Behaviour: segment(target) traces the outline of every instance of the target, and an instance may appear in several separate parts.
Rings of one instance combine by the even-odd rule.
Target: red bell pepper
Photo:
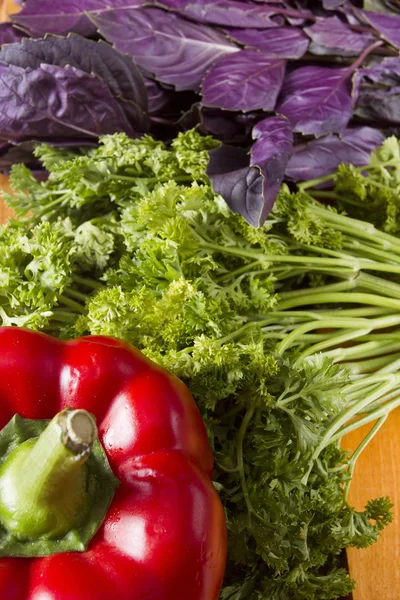
[[[0,461],[0,519],[4,542],[0,562],[0,599],[10,600],[216,600],[221,586],[226,558],[226,527],[222,506],[211,481],[213,459],[203,422],[190,392],[181,381],[153,363],[132,346],[114,339],[92,336],[64,342],[43,334],[12,327],[2,327],[0,331],[0,427],[4,427],[16,413],[23,419],[10,425],[16,431],[22,422],[34,427],[35,420],[53,419],[40,436],[11,447]],[[63,551],[61,541],[75,536],[68,533],[69,514],[76,525],[83,526],[91,500],[90,484],[82,486],[82,477],[89,477],[89,461],[85,462],[91,448],[94,423],[89,414],[94,415],[98,426],[98,438],[119,485],[103,491],[111,496],[105,517],[84,551]],[[67,445],[64,438],[65,414],[70,419],[83,419],[73,432],[79,439],[78,449],[71,447],[72,432]],[[15,542],[7,552],[10,535]],[[94,484],[101,487],[101,481],[93,477]],[[27,549],[27,554],[19,553],[18,547]],[[39,557],[31,549],[39,546]],[[0,441],[0,451],[4,453],[4,443]]]

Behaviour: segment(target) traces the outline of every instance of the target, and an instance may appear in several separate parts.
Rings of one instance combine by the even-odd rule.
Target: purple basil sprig
[[[253,139],[256,140],[251,149],[250,156],[240,148],[229,146],[223,146],[210,152],[210,161],[207,172],[211,180],[214,191],[222,195],[233,212],[242,214],[251,225],[257,226],[262,225],[273,205],[283,180],[286,167],[293,148],[293,134],[288,121],[284,117],[279,116],[266,119],[258,123],[253,129]]]

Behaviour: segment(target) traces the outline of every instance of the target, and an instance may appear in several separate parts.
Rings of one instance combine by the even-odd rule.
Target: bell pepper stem
[[[68,410],[58,413],[38,439],[35,445],[21,465],[22,478],[19,487],[20,496],[26,494],[27,499],[34,503],[51,494],[62,485],[64,481],[74,477],[74,474],[87,459],[90,453],[91,447],[97,436],[97,428],[93,417],[85,410]]]
[[[66,409],[55,416],[38,438],[34,438],[22,444],[7,457],[0,470],[0,521],[6,529],[20,539],[37,539],[44,536],[50,539],[59,538],[78,525],[84,518],[90,506],[91,497],[87,487],[87,469],[85,463],[89,456],[93,444],[97,437],[97,427],[93,416],[85,410],[76,410]]]

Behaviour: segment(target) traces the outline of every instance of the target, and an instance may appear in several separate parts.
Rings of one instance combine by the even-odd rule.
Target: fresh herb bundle
[[[205,174],[209,151],[217,146],[214,140],[191,131],[178,136],[169,148],[147,136],[135,141],[122,134],[103,137],[99,148],[74,152],[41,145],[35,153],[50,173],[48,181],[39,183],[25,166],[14,166],[11,178],[14,193],[5,197],[20,219],[8,223],[0,231],[0,314],[3,324],[25,326],[66,338],[89,334],[114,335],[127,340],[187,382],[200,407],[216,457],[214,480],[225,506],[229,533],[229,562],[220,600],[267,600],[334,599],[349,593],[354,584],[339,564],[340,551],[349,546],[365,547],[377,540],[380,531],[391,519],[389,498],[371,500],[361,513],[347,504],[348,492],[357,458],[391,411],[400,404],[400,283],[400,240],[389,232],[397,233],[397,193],[400,175],[400,141],[388,137],[366,168],[342,167],[330,178],[334,188],[320,191],[321,180],[305,183],[294,193],[284,185],[264,226],[256,230],[230,211],[222,198],[214,193]],[[365,423],[375,423],[367,436],[351,456],[339,447],[343,435]],[[357,220],[319,200],[339,202],[353,210]]]

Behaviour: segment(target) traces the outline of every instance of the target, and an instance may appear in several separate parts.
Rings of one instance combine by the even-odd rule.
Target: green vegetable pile
[[[307,182],[292,192],[284,185],[264,227],[255,229],[229,210],[221,197],[214,194],[205,173],[209,152],[217,143],[192,131],[179,135],[169,147],[146,136],[134,141],[122,134],[103,137],[99,148],[75,153],[42,145],[35,152],[50,173],[48,181],[39,183],[25,166],[14,166],[11,177],[14,193],[5,197],[18,216],[0,230],[0,315],[4,325],[26,326],[66,338],[90,334],[114,335],[130,341],[151,358],[180,376],[189,386],[200,407],[216,457],[214,482],[225,506],[229,532],[229,560],[221,600],[327,600],[344,596],[354,587],[347,573],[339,564],[344,547],[365,547],[376,541],[381,529],[392,520],[389,498],[372,499],[360,513],[346,501],[357,457],[400,401],[400,248],[399,229],[400,141],[389,137],[363,170],[343,165],[331,178],[330,191],[316,187],[321,181]],[[340,448],[340,439],[348,432],[368,422],[374,426],[352,456]]]

